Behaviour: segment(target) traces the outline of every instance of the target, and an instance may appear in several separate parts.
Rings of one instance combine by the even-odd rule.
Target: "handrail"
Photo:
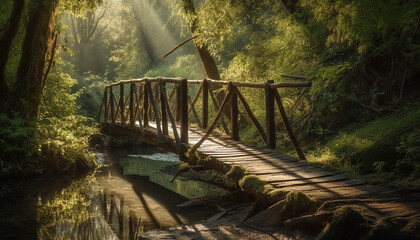
[[[182,79],[178,78],[166,78],[158,77],[156,78],[147,78],[127,80],[121,80],[118,82],[107,85],[107,87],[113,86],[117,86],[121,84],[141,83],[146,81],[154,83],[160,80],[165,83],[170,83],[177,84],[181,83]],[[208,83],[221,86],[230,84],[231,82],[233,86],[237,87],[260,88],[265,88],[265,83],[256,83],[242,82],[228,81],[220,80],[206,79]],[[311,82],[285,82],[281,83],[275,83],[271,85],[271,89],[282,88],[298,88],[311,87]],[[202,84],[203,80],[187,80],[187,84]],[[292,76],[299,79],[307,79],[301,76]],[[287,75],[281,75],[285,76],[292,77]]]
[[[205,134],[190,150],[197,150],[200,146],[211,134],[220,121],[224,130],[234,141],[239,141],[239,116],[247,116],[255,127],[266,146],[270,148],[276,148],[275,111],[275,104],[278,107],[283,124],[299,158],[306,159],[293,132],[283,106],[278,90],[280,88],[304,88],[311,87],[311,82],[289,82],[275,83],[271,80],[264,83],[255,83],[228,81],[208,79],[198,80],[190,80],[178,78],[156,77],[158,78],[148,78],[125,80],[110,84],[105,87],[104,94],[98,116],[98,121],[103,117],[103,121],[108,124],[119,125],[125,128],[138,129],[142,135],[147,134],[148,130],[156,131],[158,144],[162,143],[167,140],[169,135],[173,136],[178,153],[182,156],[187,150],[188,143],[189,113],[194,113],[193,117],[199,126],[205,130]],[[265,94],[265,107],[266,117],[265,130],[255,116],[245,98],[241,93],[240,88],[262,89]],[[215,97],[212,88],[226,86],[222,102],[218,102]],[[209,126],[209,96],[211,99],[212,105],[217,114]],[[200,98],[202,102],[202,113],[201,120],[194,106],[199,103]],[[298,79],[307,79],[303,76],[283,75],[281,76]],[[191,96],[188,85],[200,85],[193,88],[196,92]],[[238,102],[242,104],[245,113],[239,113]],[[166,84],[171,84],[172,88],[168,97]],[[228,123],[223,118],[230,115]],[[150,127],[150,122],[154,121],[155,127]],[[123,87],[129,85],[128,89]],[[119,86],[119,90],[114,91]],[[194,96],[192,101],[190,97]],[[168,130],[171,125],[171,131]]]

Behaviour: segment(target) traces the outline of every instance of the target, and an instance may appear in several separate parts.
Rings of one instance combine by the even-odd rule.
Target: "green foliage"
[[[84,222],[92,217],[92,202],[93,194],[92,187],[90,183],[94,180],[92,176],[89,176],[84,179],[75,181],[68,187],[64,189],[48,200],[40,199],[39,205],[37,209],[37,220],[40,225],[37,234],[38,238],[43,239],[65,239],[64,232],[56,232],[56,229],[50,227],[53,226],[59,227],[62,224],[73,224],[73,227],[79,227]]]
[[[64,71],[67,63],[63,61],[59,58],[56,58],[56,64],[49,74],[46,80],[47,91],[44,96],[44,100],[41,105],[41,112],[44,117],[51,117],[53,116],[58,118],[67,116],[72,115],[76,112],[77,108],[76,103],[76,99],[80,94],[80,92],[71,93],[73,87],[77,84],[77,80],[73,78],[69,74]]]
[[[180,77],[188,79],[201,79],[205,78],[205,74],[200,62],[197,56],[193,55],[182,56],[177,58],[173,64],[165,64],[159,65],[151,69],[144,74],[145,78],[146,77],[171,76]]]
[[[106,85],[110,84],[110,82],[106,80],[99,76],[95,75],[88,74],[78,79],[78,84],[73,87],[73,91],[79,92],[76,102],[80,107],[76,113],[86,117],[88,117],[96,119],[99,112],[100,106],[102,102],[103,94]]]
[[[357,171],[362,174],[376,173],[380,176],[395,180],[405,181],[410,180],[413,184],[418,180],[420,170],[417,162],[419,151],[418,145],[419,139],[419,135],[417,126],[420,121],[420,110],[414,109],[389,115],[375,120],[361,127],[357,126],[346,132],[343,132],[334,138],[310,158],[311,161],[339,167],[349,172]]]
[[[36,163],[35,159],[37,156],[37,141],[33,138],[37,128],[36,121],[26,121],[17,115],[10,117],[7,115],[2,113],[0,116],[0,167],[0,176],[6,176],[13,175],[26,170],[24,166],[24,160],[26,160],[26,164],[30,165]]]
[[[41,151],[42,159],[47,171],[52,171],[65,172],[75,170],[76,168],[83,169],[93,168],[96,164],[93,154],[88,153],[87,148],[90,135],[99,133],[98,132],[97,128],[93,127],[93,120],[80,116],[69,116],[58,119],[54,117],[46,119],[39,124],[38,134],[38,138]]]

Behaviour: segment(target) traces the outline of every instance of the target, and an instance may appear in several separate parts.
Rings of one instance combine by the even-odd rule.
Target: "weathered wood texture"
[[[136,137],[167,150],[179,154],[181,160],[189,161],[185,154],[188,149],[196,153],[202,163],[215,170],[225,173],[230,170],[232,165],[240,165],[273,187],[288,190],[300,190],[321,201],[341,201],[346,199],[350,202],[355,200],[366,201],[370,204],[363,204],[377,211],[387,212],[397,209],[405,209],[401,215],[407,214],[411,216],[415,213],[420,216],[419,210],[406,203],[410,202],[418,203],[418,194],[413,194],[390,198],[391,194],[389,189],[384,189],[379,186],[372,186],[363,181],[351,179],[341,174],[315,168],[304,161],[305,157],[293,133],[279,94],[271,81],[260,91],[265,91],[267,106],[267,125],[265,131],[254,115],[246,100],[239,90],[237,85],[229,81],[223,102],[218,106],[212,105],[217,112],[210,121],[208,112],[209,104],[208,98],[211,91],[212,80],[200,81],[196,80],[162,79],[148,79],[144,80],[125,81],[120,84],[130,84],[130,91],[124,102],[124,87],[119,87],[120,93],[118,102],[112,89],[118,84],[109,85],[105,89],[101,113],[103,113],[102,130],[105,134],[118,135],[128,135]],[[277,106],[286,131],[300,159],[290,156],[278,153],[273,150],[246,144],[239,142],[238,117],[239,113],[238,102],[242,103],[246,113],[260,134],[269,149],[275,146],[275,133],[274,124],[275,104]],[[225,135],[218,135],[213,132],[223,115],[225,106],[230,108],[230,133]],[[202,128],[191,125],[187,114],[193,111],[194,104],[199,103],[200,93],[202,98]],[[190,101],[188,87],[192,84],[201,84],[197,91],[193,101]],[[175,109],[171,107],[170,98],[176,94]],[[166,85],[172,85],[171,97],[168,97]],[[123,111],[127,106],[129,110],[126,119]],[[155,83],[155,87],[152,91],[151,83]],[[139,89],[138,95],[134,89]],[[124,124],[125,119],[130,123]]]

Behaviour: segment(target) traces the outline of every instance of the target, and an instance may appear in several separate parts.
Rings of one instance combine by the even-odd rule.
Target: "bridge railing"
[[[185,152],[183,146],[188,145],[189,116],[192,112],[193,118],[199,127],[205,130],[206,134],[191,148],[194,152],[210,135],[220,122],[226,133],[234,140],[239,141],[239,114],[238,102],[242,103],[244,110],[268,148],[276,148],[275,107],[277,105],[283,124],[299,158],[306,159],[293,132],[277,89],[282,88],[304,88],[312,86],[310,82],[275,83],[271,80],[264,83],[254,83],[223,81],[207,79],[201,80],[191,80],[175,78],[144,78],[140,79],[126,80],[111,84],[105,87],[104,94],[98,118],[100,122],[131,128],[138,128],[143,135],[153,120],[157,133],[158,142],[171,133],[175,141],[177,149],[180,153]],[[265,132],[239,88],[248,88],[261,89],[265,94],[265,112],[266,117]],[[214,90],[224,87],[223,101],[217,101]],[[210,105],[217,113],[210,123],[209,113]],[[195,107],[201,97],[201,116],[199,116]],[[190,90],[195,90],[195,97],[191,99]],[[228,116],[228,121],[223,121],[223,115]],[[208,102],[210,97],[212,104]]]

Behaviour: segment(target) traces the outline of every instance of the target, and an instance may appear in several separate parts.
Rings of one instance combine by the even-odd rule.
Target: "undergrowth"
[[[358,125],[345,131],[339,133],[324,145],[309,153],[308,158],[310,162],[329,167],[337,168],[351,175],[356,175],[375,174],[379,179],[388,180],[415,185],[419,184],[420,170],[420,164],[418,160],[420,156],[420,110],[417,103],[415,107],[390,114],[367,123],[362,126]]]

